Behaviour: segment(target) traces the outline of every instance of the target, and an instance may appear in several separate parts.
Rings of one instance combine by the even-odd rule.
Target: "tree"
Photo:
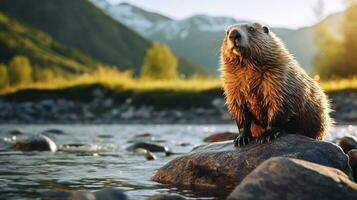
[[[356,61],[357,52],[357,4],[352,4],[352,5],[348,7],[346,11],[344,13],[344,20],[342,29],[344,33],[344,43],[343,43],[345,51],[345,54],[343,58],[343,67],[345,68],[347,75],[357,75],[357,59]]]
[[[20,55],[18,56],[13,57],[9,64],[8,72],[11,86],[12,85],[14,85],[22,83],[28,83],[32,81],[32,70],[31,65],[29,60],[26,56],[22,56]]]
[[[140,74],[142,78],[157,79],[174,79],[178,78],[178,74],[177,69],[178,61],[177,57],[173,54],[171,50],[168,46],[157,43],[155,43],[152,47],[148,49],[144,60],[144,63],[141,69],[141,73]]]
[[[56,76],[56,72],[50,69],[46,68],[42,68],[38,66],[34,66],[32,72],[33,77],[33,81],[38,82],[44,81],[48,81],[54,79]]]
[[[318,50],[314,58],[315,72],[319,74],[323,78],[328,78],[333,76],[340,77],[348,77],[357,75],[357,64],[356,60],[357,44],[357,4],[352,1],[348,1],[350,2],[349,6],[343,14],[343,20],[341,24],[341,35],[335,34],[329,29],[328,21],[324,21],[319,24],[315,29],[315,42]]]
[[[335,37],[331,32],[328,26],[328,22],[324,21],[317,25],[314,30],[315,36],[315,43],[318,50],[314,57],[313,62],[315,69],[315,73],[319,74],[323,78],[328,78],[332,76],[343,76],[344,70],[341,68],[343,55],[344,55],[343,40]]]
[[[8,74],[7,66],[4,64],[0,64],[0,88],[4,88],[7,87],[9,83]]]

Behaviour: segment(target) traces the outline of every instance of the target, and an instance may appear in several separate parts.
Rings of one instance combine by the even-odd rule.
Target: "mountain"
[[[43,68],[51,67],[51,70],[60,73],[75,73],[87,71],[99,65],[99,62],[94,60],[86,55],[73,48],[64,45],[60,43],[47,34],[26,25],[8,17],[0,12],[0,61],[7,64],[14,56],[21,55],[28,57],[31,62],[32,66],[35,66]]]
[[[104,63],[117,66],[121,69],[133,69],[136,74],[138,74],[144,58],[147,49],[152,46],[152,42],[133,31],[126,26],[116,21],[102,11],[87,0],[0,0],[0,11],[11,17],[15,18],[50,35],[57,40],[62,43],[73,47]],[[183,59],[180,59],[178,69],[190,73],[201,72],[205,70]]]
[[[146,38],[168,44],[176,53],[191,60],[193,62],[199,64],[208,68],[210,72],[217,73],[219,61],[220,44],[223,36],[223,30],[229,25],[247,21],[226,17],[215,17],[204,15],[197,15],[181,20],[175,20],[159,14],[142,9],[134,5],[126,3],[116,4],[111,4],[104,0],[90,0],[115,19],[127,25]],[[285,28],[271,27],[272,31],[276,33],[284,42],[289,50],[297,59],[302,66],[308,71],[312,71],[312,60],[316,49],[313,40],[313,30],[314,26],[310,27],[306,27],[295,30]],[[333,15],[325,19],[329,21],[334,21],[333,24],[338,24],[338,20],[335,19]]]

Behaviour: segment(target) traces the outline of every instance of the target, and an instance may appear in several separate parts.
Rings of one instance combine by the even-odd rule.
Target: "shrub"
[[[32,70],[31,65],[29,60],[26,56],[22,56],[21,55],[13,57],[9,64],[8,73],[11,86],[12,85],[16,85],[22,83],[28,83],[32,81]]]
[[[3,64],[0,64],[0,88],[4,88],[8,86],[9,83],[8,74],[7,66]]]
[[[146,56],[144,60],[144,63],[141,69],[141,74],[140,74],[142,78],[155,79],[174,79],[178,78],[178,74],[177,69],[178,60],[176,56],[172,53],[171,49],[168,46],[157,43],[155,43],[152,47],[147,50]]]

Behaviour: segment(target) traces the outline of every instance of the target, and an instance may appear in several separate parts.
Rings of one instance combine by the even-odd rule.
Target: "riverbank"
[[[155,90],[114,90],[99,84],[76,86],[59,89],[26,89],[0,96],[0,123],[29,123],[34,124],[47,123],[70,124],[74,123],[93,124],[132,124],[136,123],[149,124],[183,124],[232,123],[231,118],[226,109],[223,95],[223,91],[219,88],[211,88],[203,90],[171,90],[167,89]],[[331,91],[327,93],[331,101],[333,111],[332,115],[338,124],[357,124],[357,90],[352,89],[350,90],[343,90]]]

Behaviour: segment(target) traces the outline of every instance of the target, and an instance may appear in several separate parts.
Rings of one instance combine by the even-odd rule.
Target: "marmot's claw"
[[[257,138],[256,142],[259,144],[262,144],[266,142],[270,142],[272,140],[277,138],[281,133],[280,131],[276,129],[271,129],[273,130],[269,130],[264,133],[264,134]]]
[[[249,144],[252,139],[253,138],[249,135],[251,134],[246,134],[242,133],[244,134],[237,136],[234,140],[234,145],[235,147],[239,147]]]

